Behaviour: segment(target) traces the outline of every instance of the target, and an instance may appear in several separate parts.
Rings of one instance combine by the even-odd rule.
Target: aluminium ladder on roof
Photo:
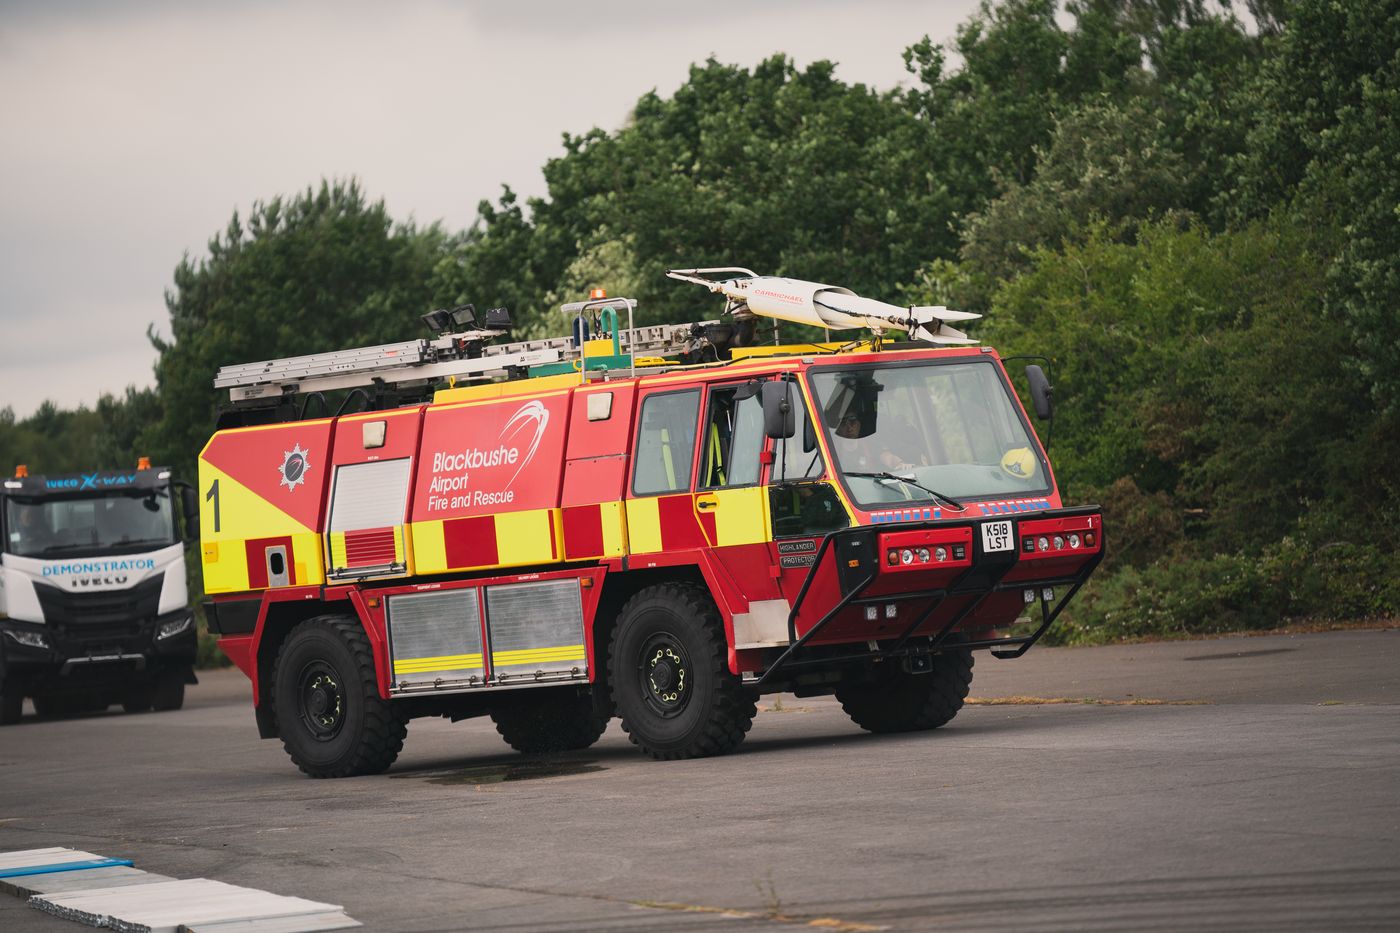
[[[232,402],[282,397],[286,395],[367,386],[379,381],[388,384],[435,381],[455,376],[485,376],[506,374],[509,370],[558,362],[579,351],[572,336],[494,344],[484,343],[502,332],[477,330],[437,337],[221,367],[214,381],[215,388],[228,389]],[[694,324],[655,325],[619,330],[621,351],[631,354],[679,349],[689,340]],[[464,356],[464,347],[472,343],[479,356]]]

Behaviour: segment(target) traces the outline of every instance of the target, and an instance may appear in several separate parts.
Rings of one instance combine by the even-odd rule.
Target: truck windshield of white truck
[[[63,554],[78,555],[84,551],[103,552],[132,548],[149,549],[175,543],[170,496],[166,490],[132,490],[85,497],[12,497],[6,500],[6,551],[18,556],[39,558]]]

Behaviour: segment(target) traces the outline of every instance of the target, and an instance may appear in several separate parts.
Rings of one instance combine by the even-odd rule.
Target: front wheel
[[[943,652],[932,658],[932,671],[916,675],[886,662],[872,681],[841,685],[834,694],[845,711],[858,726],[873,733],[896,733],[938,728],[953,719],[962,707],[972,680],[973,657],[969,650]]]
[[[273,710],[285,750],[301,771],[314,778],[341,777],[378,773],[387,769],[399,755],[406,735],[406,724],[391,703],[379,697],[370,643],[357,620],[335,615],[314,618],[296,626],[281,647],[273,670]]]
[[[149,711],[152,707],[154,696],[154,686],[152,682],[143,681],[128,688],[121,701],[123,710],[128,713],[137,713]]]
[[[729,671],[723,625],[714,602],[703,588],[692,584],[667,583],[639,590],[623,607],[609,650],[609,671],[615,705],[629,739],[645,753],[658,760],[692,758],[727,753],[739,745],[750,728],[756,711],[754,695],[743,687],[740,678]]]
[[[185,696],[185,671],[167,671],[160,674],[154,683],[151,693],[151,707],[156,711],[174,711],[182,708]]]
[[[16,684],[5,684],[0,681],[0,726],[16,724],[20,722],[22,715],[24,694]]]

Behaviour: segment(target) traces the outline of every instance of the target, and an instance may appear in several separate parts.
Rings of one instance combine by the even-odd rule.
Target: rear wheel
[[[345,616],[321,616],[297,625],[281,647],[273,671],[273,710],[283,744],[292,761],[305,773],[314,778],[341,777],[378,773],[388,768],[400,753],[406,734],[406,724],[392,704],[379,696],[370,644],[359,622]]]
[[[151,693],[151,707],[157,711],[171,711],[181,709],[183,705],[185,693],[185,676],[183,671],[168,671],[160,674],[155,681]]]
[[[755,697],[728,668],[727,649],[721,618],[707,591],[693,584],[660,584],[641,590],[624,605],[610,645],[609,670],[616,710],[622,718],[622,728],[642,751],[656,759],[680,759],[722,754],[736,748],[751,727],[756,710]]]
[[[511,747],[522,753],[532,754],[582,749],[593,745],[604,732],[612,714],[611,703],[594,691],[540,689],[520,691],[507,703],[491,710],[490,714],[499,733]]]
[[[878,674],[876,680],[839,686],[835,693],[844,710],[858,726],[874,733],[894,733],[934,729],[948,723],[963,706],[972,678],[973,657],[970,651],[952,651],[933,656],[931,672],[915,675],[887,662],[879,666],[889,668]]]

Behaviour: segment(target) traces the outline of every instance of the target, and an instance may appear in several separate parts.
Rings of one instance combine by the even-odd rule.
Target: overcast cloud
[[[182,254],[203,255],[208,238],[254,201],[300,190],[326,177],[359,177],[369,197],[384,198],[393,216],[460,229],[472,222],[479,199],[497,197],[504,183],[526,196],[544,193],[540,166],[561,151],[561,133],[620,127],[637,98],[651,88],[668,95],[685,80],[689,64],[709,57],[747,66],[781,50],[803,65],[822,58],[837,61],[839,78],[887,89],[907,79],[899,53],[925,33],[944,41],[977,6],[977,0],[672,4],[615,0],[600,2],[218,2],[39,0],[0,4],[0,402],[27,416],[45,397],[69,408],[131,385],[151,385],[154,354],[145,335],[148,324],[165,331],[163,293]]]

